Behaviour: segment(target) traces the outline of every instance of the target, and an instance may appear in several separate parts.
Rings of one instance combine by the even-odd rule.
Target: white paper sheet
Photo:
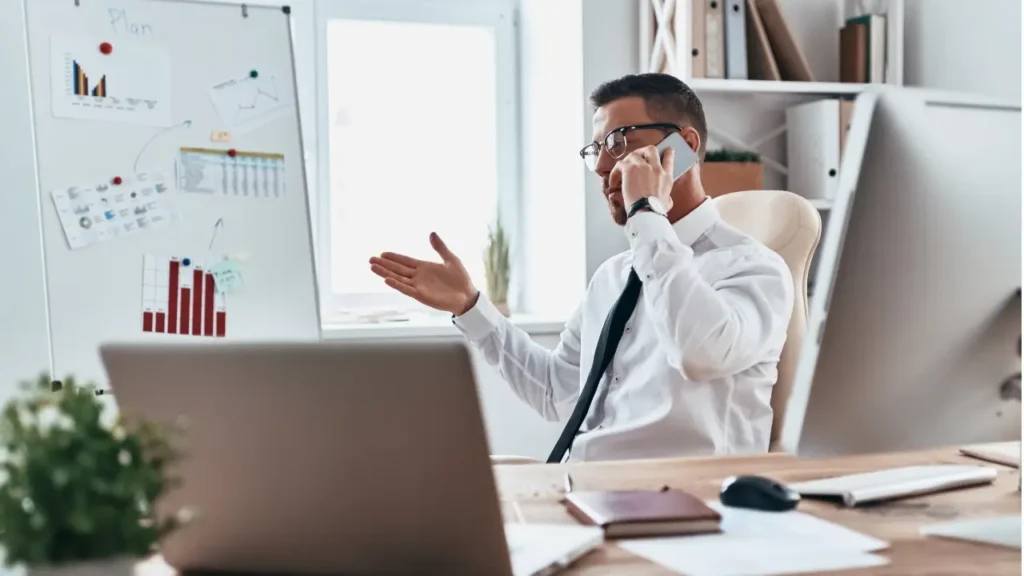
[[[767,576],[882,566],[888,563],[888,559],[878,555],[845,549],[828,548],[807,540],[732,537],[720,535],[709,537],[689,537],[625,540],[619,541],[618,545],[630,552],[662,566],[688,576]]]
[[[168,181],[161,173],[149,172],[123,178],[121,184],[114,184],[110,181],[95,184],[70,187],[51,191],[51,196],[70,248],[77,249],[108,241],[121,236],[139,233],[149,228],[169,223],[175,216],[169,197],[172,192]]]
[[[62,34],[51,36],[51,52],[50,57],[52,114],[58,118],[125,122],[140,125],[165,127],[172,125],[171,100],[171,62],[169,52],[150,43],[119,37],[112,39],[81,37]],[[105,55],[99,47],[109,39],[110,53]]]
[[[285,196],[287,191],[285,161],[282,154],[241,151],[236,151],[234,156],[230,156],[226,150],[187,147],[180,149],[178,161],[178,189],[183,192],[226,195],[259,198],[276,198]]]
[[[257,71],[258,75],[254,78],[249,76],[225,81],[213,87],[210,92],[211,99],[225,128],[236,133],[247,132],[279,119],[287,117],[291,113],[294,99],[282,81],[272,74]]]
[[[722,532],[731,537],[783,539],[819,542],[824,545],[863,552],[874,552],[888,548],[889,543],[817,517],[797,511],[778,513],[727,507],[717,502],[712,501],[706,503],[722,515]],[[721,535],[706,535],[699,538],[715,538]]]
[[[984,543],[1020,549],[1022,536],[1022,519],[1020,515],[1005,516],[940,523],[923,526],[920,530],[922,534]]]
[[[505,523],[505,532],[510,552],[514,576],[532,576],[538,574],[550,574],[567,566],[577,559],[598,547],[604,540],[603,531],[597,527],[563,524],[562,525]]]
[[[690,576],[761,576],[837,570],[885,565],[889,559],[870,553],[889,547],[886,542],[801,512],[765,512],[727,507],[711,500],[707,504],[722,514],[722,533],[680,537],[621,540],[617,544],[628,551],[668,568]]]

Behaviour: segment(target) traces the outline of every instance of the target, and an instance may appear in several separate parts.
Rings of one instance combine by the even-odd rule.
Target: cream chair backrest
[[[810,265],[820,238],[821,228],[820,215],[810,202],[797,194],[780,190],[754,190],[726,194],[715,198],[717,207],[725,222],[761,242],[782,256],[790,269],[795,289],[794,306],[778,368],[778,379],[773,389],[771,400],[774,415],[771,436],[771,451],[776,449],[805,333],[809,306],[807,288]]]

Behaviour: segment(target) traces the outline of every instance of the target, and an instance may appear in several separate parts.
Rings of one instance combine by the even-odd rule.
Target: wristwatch
[[[635,214],[643,208],[648,208],[653,212],[662,216],[667,216],[667,211],[663,203],[656,197],[644,197],[635,202],[630,208],[627,215],[627,219]]]

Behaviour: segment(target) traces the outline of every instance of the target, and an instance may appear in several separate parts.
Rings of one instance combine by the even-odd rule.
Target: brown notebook
[[[867,74],[868,43],[867,28],[864,24],[849,24],[840,30],[840,82],[847,83],[864,83],[868,81]]]
[[[602,527],[607,538],[665,535],[683,535],[716,532],[720,531],[721,515],[691,494],[678,490],[653,491],[637,490],[618,491],[592,491],[572,492],[566,495],[565,504],[569,512],[584,524]]]

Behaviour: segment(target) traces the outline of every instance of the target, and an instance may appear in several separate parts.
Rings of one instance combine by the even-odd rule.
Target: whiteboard
[[[320,320],[292,52],[290,14],[283,8],[156,0],[48,0],[26,2],[27,33],[53,372],[58,377],[68,374],[102,383],[106,378],[96,350],[107,341],[188,343],[233,340],[314,340],[320,338]]]

